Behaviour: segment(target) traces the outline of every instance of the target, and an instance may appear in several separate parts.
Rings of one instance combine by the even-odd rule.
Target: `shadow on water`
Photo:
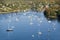
[[[44,16],[45,16],[47,20],[56,21],[57,20],[60,24],[60,15],[55,16],[58,18],[50,18],[48,12],[44,11]]]
[[[60,15],[57,15],[57,19],[59,23],[60,21]]]

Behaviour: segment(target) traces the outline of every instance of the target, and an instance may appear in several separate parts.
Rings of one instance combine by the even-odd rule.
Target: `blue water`
[[[60,40],[60,23],[56,20],[51,21],[51,20],[47,20],[45,17],[43,12],[33,12],[33,11],[28,11],[28,12],[18,12],[18,13],[0,14],[0,40]],[[13,31],[7,32],[6,30],[9,28],[13,29]],[[39,34],[40,31],[40,34]],[[50,21],[50,22],[49,22]]]

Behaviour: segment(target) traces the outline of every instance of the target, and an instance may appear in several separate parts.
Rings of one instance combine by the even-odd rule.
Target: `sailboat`
[[[9,28],[5,31],[9,31],[7,32],[12,31],[13,31],[13,27],[12,29],[13,25],[12,27],[7,27]]]
[[[7,32],[12,31],[13,31],[13,28],[10,28],[9,25],[10,21],[8,24],[8,29],[5,31],[9,31]]]

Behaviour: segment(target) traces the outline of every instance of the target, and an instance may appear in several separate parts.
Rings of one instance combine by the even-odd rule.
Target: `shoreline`
[[[31,9],[26,9],[28,10],[17,10],[6,12],[0,12],[0,14],[5,14],[14,13],[21,12],[25,12]]]

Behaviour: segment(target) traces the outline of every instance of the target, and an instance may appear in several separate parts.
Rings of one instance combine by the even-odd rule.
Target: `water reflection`
[[[4,14],[0,14],[0,40],[56,40],[60,39],[59,36],[60,38],[60,30],[59,32],[60,28],[59,25],[60,27],[60,23],[55,20],[54,21],[50,20],[47,20],[43,13],[44,12],[38,12],[38,13],[33,11],[29,11],[27,12],[22,12],[14,13]],[[6,30],[9,29],[13,29],[13,31],[7,32]]]
[[[48,13],[44,13],[45,18],[46,17],[47,20],[56,21],[57,20],[58,22],[60,22],[60,15],[57,15],[57,18],[53,18],[52,17],[51,18],[48,16]],[[50,16],[51,16],[51,15]]]

